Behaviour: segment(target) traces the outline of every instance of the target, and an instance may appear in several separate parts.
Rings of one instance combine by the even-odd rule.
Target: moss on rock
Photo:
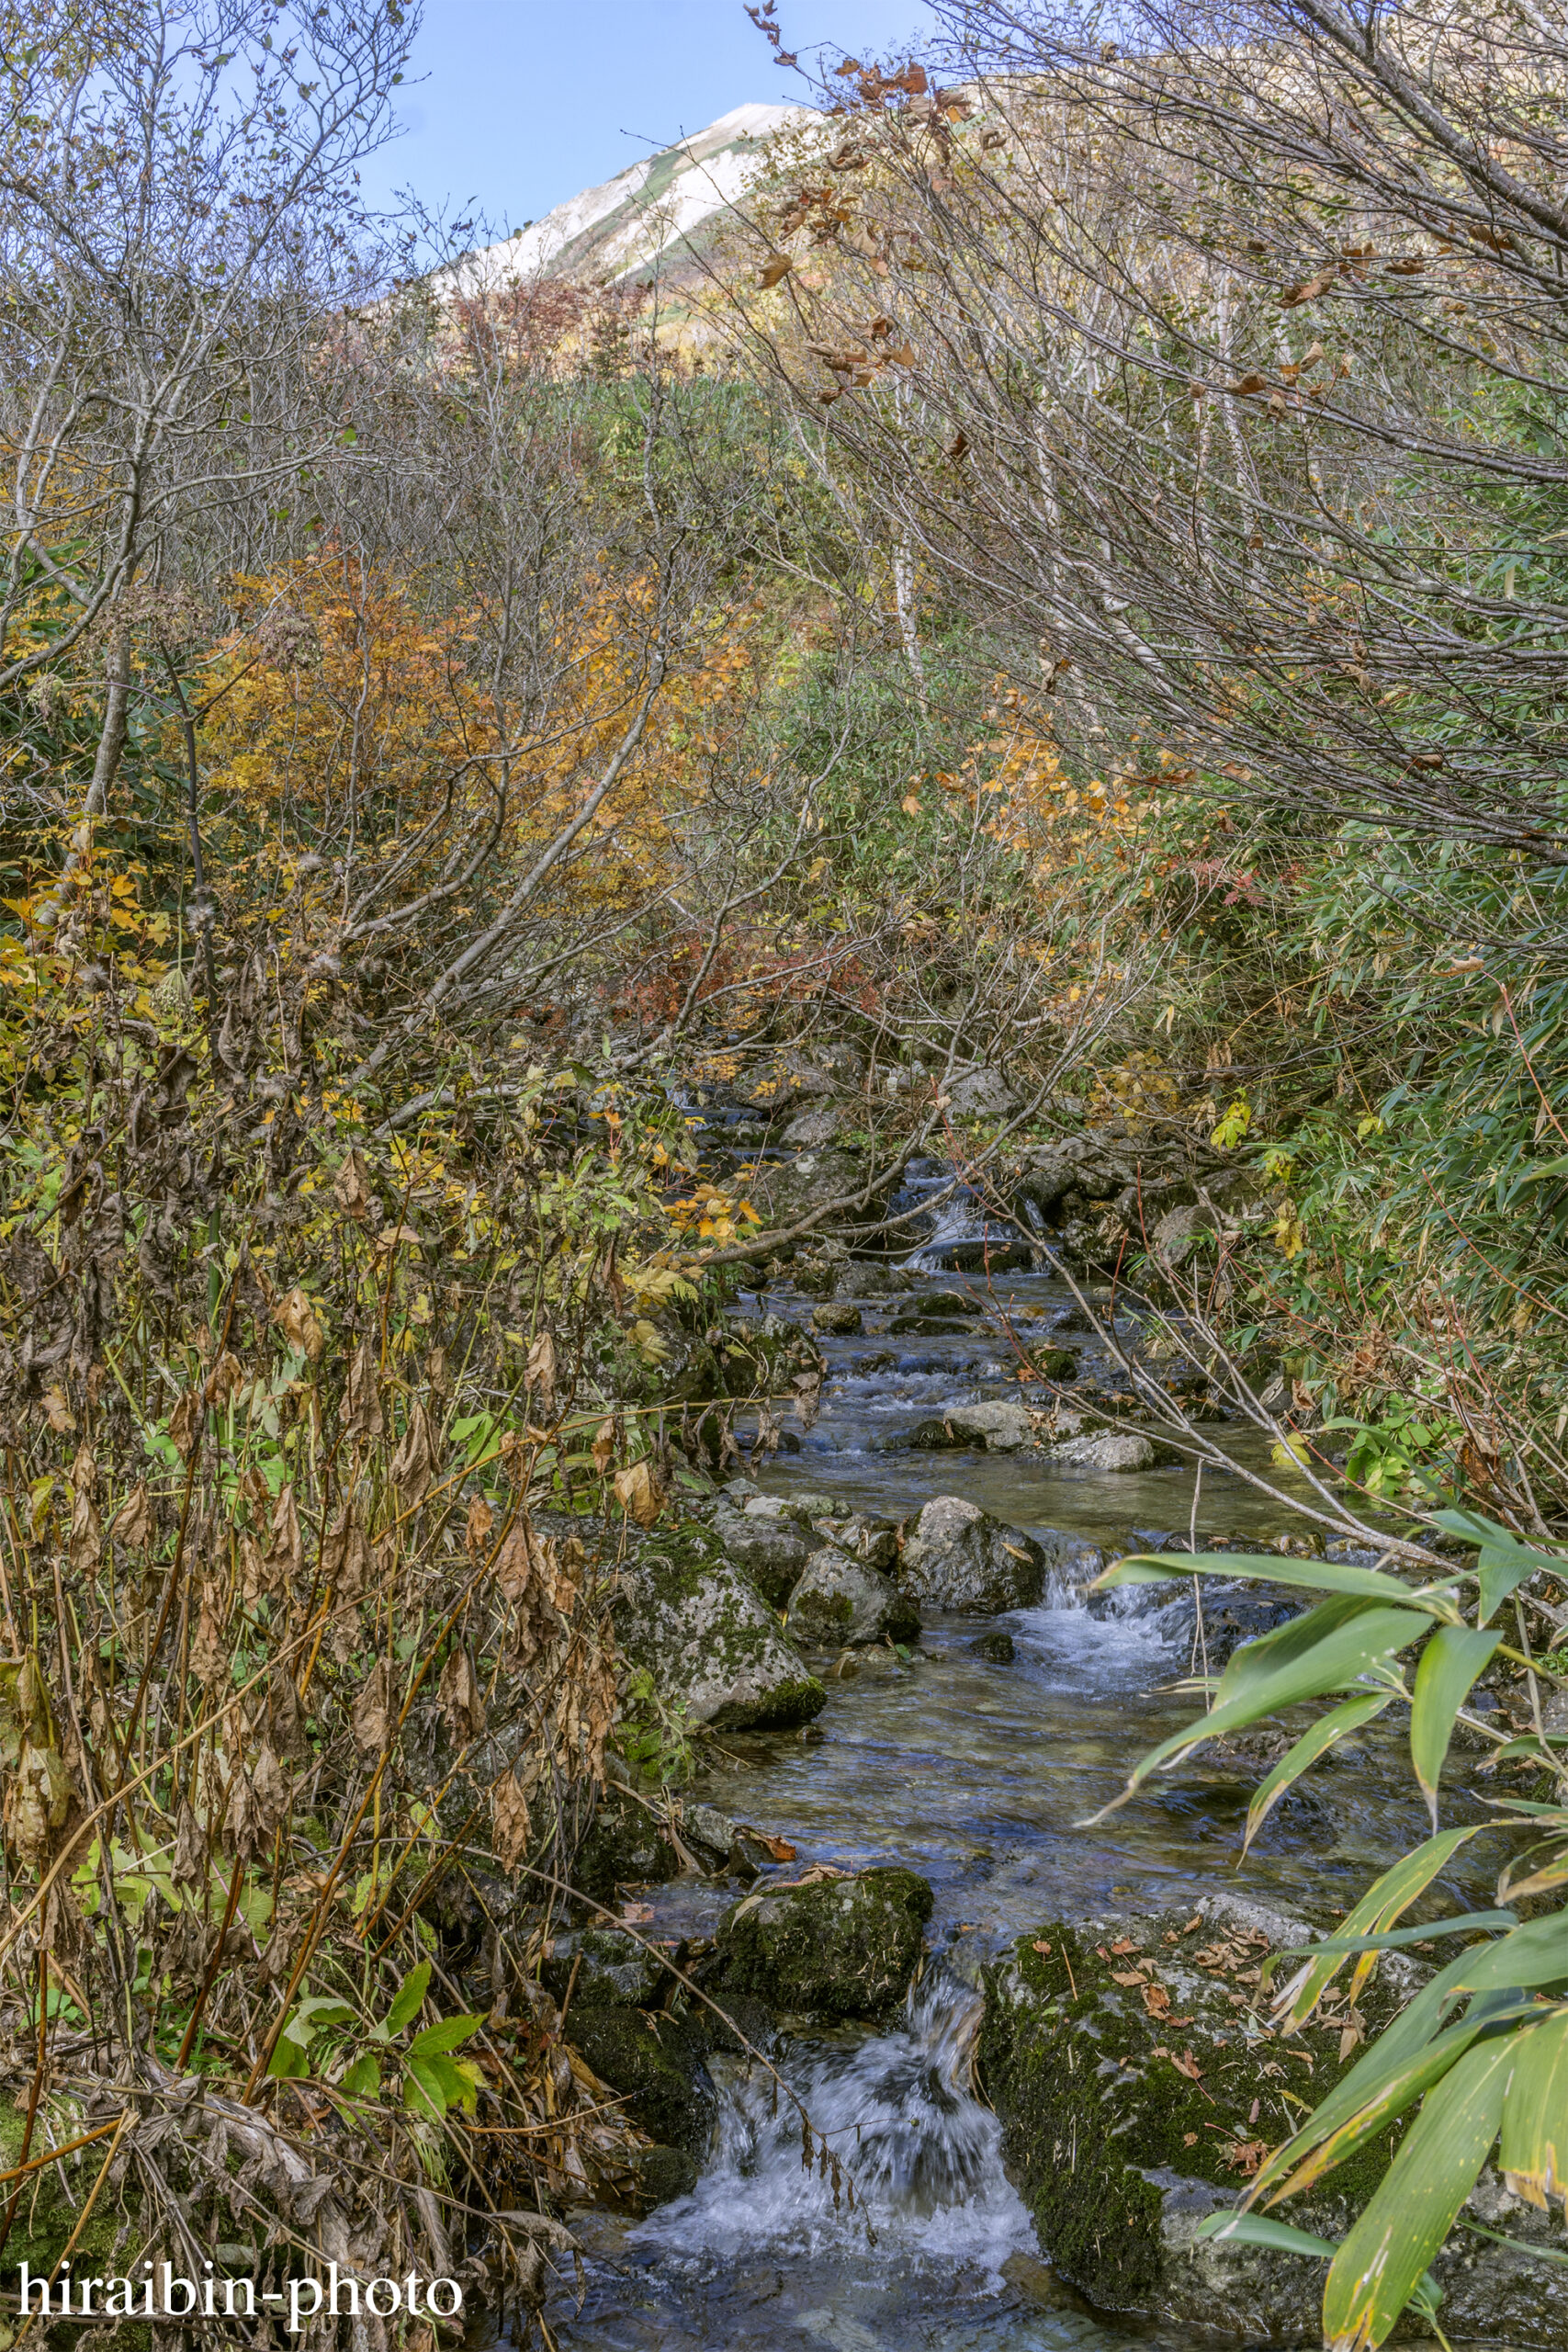
[[[631,2118],[658,2142],[701,2160],[708,2148],[717,2110],[716,2094],[705,2064],[708,2037],[693,2021],[666,2012],[648,2017],[635,2007],[605,2004],[570,2012],[568,2038],[594,2074],[626,2099]]]
[[[688,1522],[650,1536],[626,1574],[615,1613],[621,1646],[635,1664],[652,1673],[664,1698],[684,1704],[693,1722],[733,1729],[783,1727],[805,1722],[819,1712],[827,1697],[750,1584],[728,1558],[716,1533]]]
[[[1316,2341],[1323,2272],[1313,2263],[1196,2238],[1206,2215],[1233,2205],[1266,2146],[1279,2143],[1342,2076],[1337,2022],[1280,2042],[1254,2012],[1258,1966],[1271,1946],[1304,1939],[1299,1925],[1235,1900],[1211,1896],[1196,1907],[1130,1925],[1051,1920],[1017,1940],[1008,1960],[988,1971],[979,2058],[982,2083],[1004,2126],[1004,2154],[1055,2270],[1098,2305],[1279,2341]],[[1496,2271],[1463,2244],[1438,2261],[1450,2334],[1503,2334],[1521,2346],[1562,2342],[1555,2275],[1546,2263],[1505,2254]],[[1384,2133],[1338,2168],[1311,2199],[1292,2200],[1285,2219],[1308,2232],[1337,2240],[1382,2175],[1391,2148]],[[1360,2005],[1374,2033],[1398,2007],[1399,1994],[1374,1986]]]
[[[718,1932],[722,1991],[754,1995],[781,2011],[826,2018],[886,2016],[900,2003],[920,1961],[923,1928],[932,1910],[932,1890],[922,1877],[899,1866],[868,1869],[853,1878],[820,1880],[806,1885],[774,1885],[747,1897],[728,1915]]]

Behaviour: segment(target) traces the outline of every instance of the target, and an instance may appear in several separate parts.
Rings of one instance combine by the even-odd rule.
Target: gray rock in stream
[[[650,1535],[625,1572],[614,1613],[617,1637],[630,1662],[652,1674],[663,1699],[683,1704],[692,1722],[732,1729],[783,1727],[806,1722],[821,1711],[826,1696],[748,1579],[727,1555],[716,1534],[691,1524]]]
[[[782,1611],[815,1547],[815,1537],[795,1513],[773,1497],[761,1498],[739,1510],[722,1497],[713,1519],[713,1529],[729,1560],[750,1578],[771,1608]]]
[[[905,1643],[917,1639],[920,1630],[919,1611],[885,1572],[864,1565],[830,1544],[813,1555],[788,1603],[788,1630],[796,1640],[823,1646],[862,1647],[887,1641]]]
[[[999,1523],[964,1498],[943,1495],[927,1503],[905,1538],[898,1581],[913,1600],[939,1611],[992,1613],[1037,1605],[1044,1589],[1046,1560],[1043,1548],[1021,1530]]]
[[[1007,1958],[987,1969],[978,2068],[1004,2131],[1004,2154],[1055,2273],[1104,2311],[1140,2311],[1168,2325],[1203,2327],[1276,2345],[1319,2341],[1323,2272],[1320,2263],[1197,2238],[1201,2222],[1233,2206],[1264,2143],[1280,2142],[1341,2078],[1340,2018],[1311,2025],[1287,2043],[1258,2029],[1258,1970],[1272,1950],[1310,1939],[1303,1923],[1225,1895],[1132,1921],[1050,1919],[1018,1939]],[[1434,2262],[1446,2335],[1499,2340],[1521,2352],[1556,2352],[1568,2338],[1568,2266],[1549,2257],[1568,2248],[1561,2213],[1529,2207],[1488,2167],[1466,2208],[1478,2222],[1515,2242],[1506,2248],[1460,2228]],[[1387,2162],[1388,2137],[1382,2133],[1287,2209],[1292,2225],[1336,2241],[1365,2202]],[[1375,2036],[1427,1973],[1409,1962],[1391,1972],[1386,1960],[1359,2005]]]
[[[829,1874],[805,1883],[775,1883],[745,1898],[723,1920],[717,1935],[719,1999],[724,2002],[732,1992],[755,1996],[778,2010],[828,2019],[887,2017],[901,2002],[921,1958],[923,1928],[933,1909],[932,1889],[924,1878],[899,1866],[868,1868],[853,1877]]]
[[[1051,1450],[1046,1458],[1047,1466],[1056,1464],[1085,1468],[1103,1473],[1126,1473],[1151,1470],[1176,1457],[1139,1431],[1117,1429],[1071,1437]]]
[[[1030,1414],[1022,1405],[1009,1400],[985,1403],[945,1405],[911,1432],[908,1442],[913,1451],[941,1450],[947,1447],[983,1445],[989,1452],[1013,1452],[1032,1444],[1035,1433]]]

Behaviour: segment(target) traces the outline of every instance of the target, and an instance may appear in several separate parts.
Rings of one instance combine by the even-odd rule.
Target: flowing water
[[[977,1962],[1012,1935],[1060,1911],[1135,1911],[1235,1886],[1239,1829],[1256,1771],[1198,1760],[1095,1828],[1081,1825],[1119,1790],[1134,1756],[1192,1713],[1168,1686],[1190,1668],[1191,1613],[1184,1601],[1157,1614],[1089,1606],[1064,1582],[1040,1606],[998,1620],[936,1619],[908,1664],[886,1651],[860,1654],[853,1679],[829,1679],[827,1709],[803,1735],[726,1736],[696,1793],[735,1818],[790,1838],[802,1863],[900,1861],[928,1876],[935,1893],[931,1965],[895,2030],[795,2041],[782,2064],[821,2134],[853,2170],[863,2204],[851,2213],[819,2169],[803,2170],[798,2118],[774,2106],[767,2081],[737,2066],[725,2079],[717,2143],[694,2193],[635,2222],[596,2211],[580,2225],[588,2257],[584,2301],[553,2316],[558,2341],[575,2352],[1110,2352],[1134,2343],[1185,2348],[1195,2341],[1180,2330],[1092,2313],[1050,2276],[1000,2161],[998,2125],[970,2086]],[[1018,1527],[1066,1530],[1110,1549],[1170,1537],[1248,1534],[1264,1549],[1289,1513],[1235,1476],[1174,1467],[1119,1476],[1047,1469],[1030,1455],[897,1452],[887,1443],[942,1404],[1024,1394],[1009,1335],[1067,1340],[1080,1352],[1080,1386],[1114,1388],[1116,1369],[1079,1327],[1070,1289],[1048,1274],[1022,1272],[986,1283],[944,1276],[986,1311],[972,1332],[899,1340],[886,1329],[908,1304],[895,1296],[863,1303],[864,1336],[824,1341],[829,1365],[818,1420],[759,1477],[774,1493],[824,1492],[841,1504],[901,1521],[936,1493],[959,1493]],[[1277,1808],[1238,1884],[1277,1906],[1323,1912],[1352,1904],[1399,1837],[1416,1842],[1424,1822],[1387,1736]],[[660,1934],[710,1932],[737,1889],[683,1879],[651,1894]],[[1013,1636],[1012,1659],[991,1663],[973,1645],[998,1628]],[[741,1306],[806,1316],[811,1304],[786,1292]]]

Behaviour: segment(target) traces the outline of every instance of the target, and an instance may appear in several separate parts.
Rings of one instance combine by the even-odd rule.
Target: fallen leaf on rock
[[[1201,2080],[1202,2071],[1196,2060],[1191,2050],[1188,2048],[1179,2056],[1172,2056],[1172,2064],[1180,2074],[1195,2082]],[[1252,2120],[1256,2119],[1257,2106],[1255,2101]]]
[[[629,1902],[623,1905],[620,1917],[624,1921],[633,1924],[641,1924],[653,1921],[655,1914],[650,1905]]]
[[[1036,1939],[1032,1945],[1032,1949],[1038,1953],[1047,1956],[1051,1954],[1053,1948],[1051,1942]]]
[[[1171,1998],[1169,1993],[1162,1984],[1149,1983],[1143,1985],[1143,1997],[1145,2009],[1152,2018],[1163,2018],[1168,2016],[1171,2008]]]

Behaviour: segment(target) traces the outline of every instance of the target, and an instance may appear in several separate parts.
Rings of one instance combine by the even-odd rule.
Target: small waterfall
[[[1001,2168],[999,2124],[972,2094],[970,2072],[982,2007],[980,1996],[936,1963],[911,1992],[899,2025],[859,2042],[801,2041],[784,2061],[787,2077],[807,2113],[817,2147],[825,2143],[854,2182],[855,2210],[835,2196],[819,2163],[803,2166],[801,2118],[762,2069],[754,2067],[728,2084],[709,2165],[691,2195],[655,2211],[633,2233],[632,2244],[680,2258],[751,2258],[769,2246],[793,2258],[860,2245],[995,2276],[1010,2254],[1035,2246],[1027,2213]]]

